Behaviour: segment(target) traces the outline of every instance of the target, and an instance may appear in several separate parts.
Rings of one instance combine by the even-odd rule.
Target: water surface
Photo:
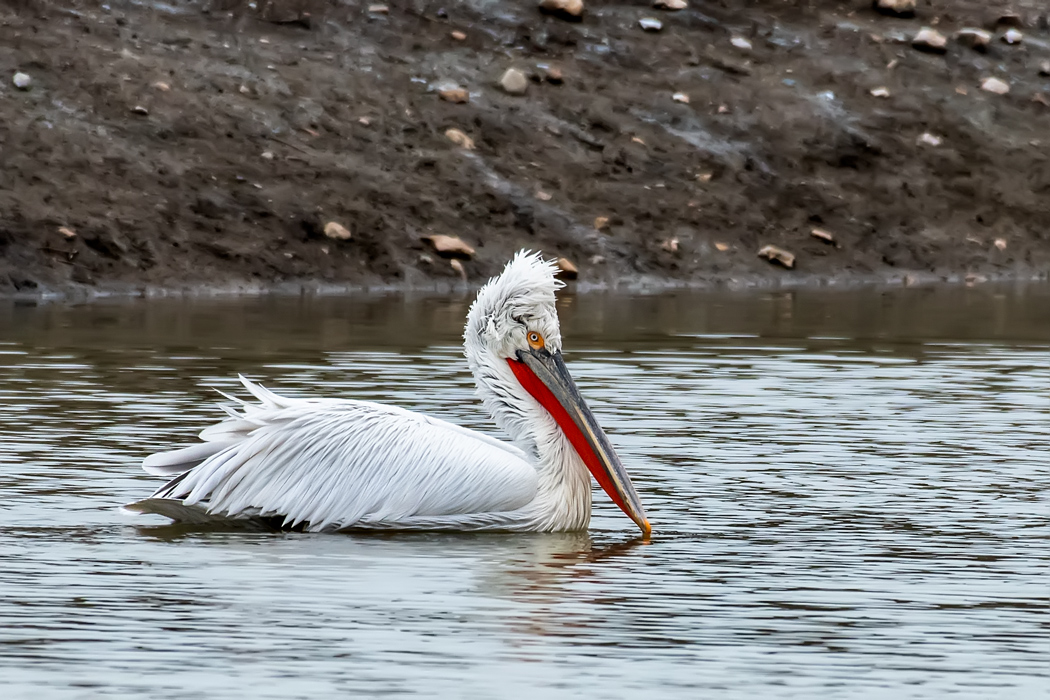
[[[143,455],[187,440],[217,416],[215,387],[234,392],[239,371],[287,394],[346,396],[392,402],[492,432],[475,401],[457,341],[470,298],[390,297],[111,302],[81,306],[0,304],[0,689],[4,698],[280,698],[403,695],[491,698],[576,697],[1048,697],[1050,686],[1050,288],[979,288],[564,297],[560,302],[569,366],[633,475],[656,531],[650,543],[598,492],[591,532],[561,535],[322,535],[190,531],[163,526],[163,518],[125,516],[116,507],[147,494],[160,482],[138,469]]]

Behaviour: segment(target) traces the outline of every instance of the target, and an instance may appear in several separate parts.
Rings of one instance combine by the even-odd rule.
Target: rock
[[[609,228],[610,222],[609,217],[599,216],[595,218],[593,225],[596,231],[603,231]]]
[[[475,150],[475,145],[473,139],[464,132],[455,128],[450,128],[445,131],[445,136],[453,143],[467,150]]]
[[[556,65],[548,65],[544,64],[539,67],[542,72],[544,79],[551,84],[562,84],[564,80],[564,75],[562,69]]]
[[[833,234],[825,229],[815,228],[811,232],[811,236],[818,239],[827,244],[835,245],[836,243]]]
[[[992,33],[978,28],[966,27],[956,32],[955,39],[960,43],[973,49],[981,52],[986,51],[992,39]]]
[[[350,230],[335,221],[330,221],[325,226],[323,230],[325,236],[331,239],[338,240],[349,240],[352,238],[352,234]]]
[[[1002,37],[1002,41],[1008,44],[1013,45],[1021,43],[1024,37],[1022,33],[1016,29],[1010,28],[1012,29],[1007,30]]]
[[[728,244],[721,242],[715,242],[714,245],[717,250],[721,252],[728,251],[730,247]]]
[[[578,269],[571,261],[563,257],[557,259],[556,264],[559,270],[558,277],[571,280],[577,279],[578,275]]]
[[[583,0],[540,0],[539,7],[542,12],[556,16],[569,21],[580,21],[584,10],[584,5]]]
[[[152,84],[152,87],[162,92],[166,92],[170,91],[171,87],[167,82],[159,81]]]
[[[553,198],[551,194],[541,190],[540,190],[535,193],[535,199],[542,201],[549,201]]]
[[[250,94],[250,89],[245,85],[241,85],[239,88],[239,92],[242,94]]]
[[[368,126],[371,124],[371,120],[367,117],[361,116],[363,117],[358,118],[358,123],[364,126]]]
[[[451,38],[457,41],[462,41],[466,40],[467,36],[463,31],[455,30],[450,33]]]
[[[713,173],[709,172],[703,172],[705,173],[700,173],[696,175],[696,180],[700,182],[706,183],[711,181],[713,177]]]
[[[458,237],[439,234],[435,234],[423,237],[423,240],[427,241],[438,255],[447,258],[453,258],[470,259],[475,255],[475,250]]]
[[[466,270],[462,262],[458,259],[450,259],[450,265],[459,275],[462,280],[467,280]]]
[[[742,50],[749,51],[752,49],[752,45],[750,41],[744,37],[738,36],[733,36],[730,40],[731,45],[737,48]]]
[[[276,155],[271,151],[265,151],[260,154],[263,159],[273,161]]]
[[[1050,76],[1050,60],[1041,62],[1037,73],[1041,76]]]
[[[655,32],[662,30],[663,26],[661,21],[655,18],[649,17],[646,17],[639,19],[638,23],[641,28],[646,31]]]
[[[515,68],[508,68],[499,80],[500,85],[505,92],[512,95],[523,95],[527,92],[528,80],[523,72]]]
[[[1019,28],[1024,26],[1024,21],[1021,15],[1015,12],[1006,11],[1002,13],[996,18],[995,25],[1000,26],[1017,27]]]
[[[872,5],[875,10],[880,13],[886,15],[900,17],[914,17],[916,4],[915,0],[873,0]]]
[[[875,97],[886,98],[890,96],[890,92],[885,86],[871,89],[870,94]]]
[[[67,239],[71,239],[76,237],[77,233],[73,229],[66,227],[59,227],[56,231]]]
[[[13,75],[12,82],[17,89],[24,90],[28,90],[32,84],[32,79],[29,75],[22,72],[17,72]]]
[[[994,77],[989,77],[981,82],[981,89],[995,94],[1002,95],[1007,94],[1010,90],[1009,84],[998,78]]]
[[[928,132],[925,132],[918,137],[917,142],[920,145],[928,145],[926,146],[936,147],[941,145],[942,141],[940,137]]]
[[[758,250],[758,256],[766,259],[772,263],[777,263],[789,269],[794,269],[795,259],[795,255],[777,246],[767,245]]]
[[[677,253],[679,249],[679,239],[675,237],[663,240],[660,244],[660,248],[665,251],[671,253]]]
[[[368,12],[375,14],[389,14],[389,7],[384,4],[373,4],[368,6]]]
[[[653,5],[654,8],[670,11],[679,11],[688,7],[686,0],[654,0]]]
[[[446,87],[438,90],[438,94],[440,98],[446,101],[459,104],[469,102],[469,94],[467,90],[459,87]]]
[[[1005,250],[1007,246],[1006,240],[1002,238],[996,238],[993,243],[996,248],[1001,251]]]
[[[911,44],[917,50],[933,53],[946,53],[947,39],[943,34],[930,27],[923,27],[913,38]]]
[[[672,95],[672,99],[677,102],[685,104],[689,104],[690,100],[688,94],[681,92],[677,92]]]
[[[144,116],[148,116],[149,112],[147,108],[141,105],[136,105],[129,110],[136,115]]]

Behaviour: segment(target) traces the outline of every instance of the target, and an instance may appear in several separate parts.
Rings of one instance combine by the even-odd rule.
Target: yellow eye
[[[527,339],[530,347],[537,350],[543,348],[545,344],[543,337],[538,333],[534,331],[528,332]]]

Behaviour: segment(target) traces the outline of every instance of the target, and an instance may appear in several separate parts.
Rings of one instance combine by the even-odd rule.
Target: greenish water
[[[488,431],[457,344],[469,298],[388,297],[111,302],[80,306],[0,304],[0,695],[6,698],[280,698],[400,695],[460,698],[1049,697],[1050,687],[1050,288],[986,288],[568,296],[560,302],[569,367],[632,474],[657,532],[649,544],[635,540],[636,528],[598,492],[591,532],[567,535],[317,535],[185,531],[163,526],[163,519],[127,517],[117,506],[147,494],[160,482],[139,469],[142,456],[184,441],[220,416],[212,387],[235,391],[238,371],[290,395],[343,396],[391,402]]]

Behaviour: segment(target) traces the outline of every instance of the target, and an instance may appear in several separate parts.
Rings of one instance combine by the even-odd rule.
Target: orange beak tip
[[[646,539],[650,538],[652,533],[652,527],[647,519],[642,521],[640,525],[643,535]]]

